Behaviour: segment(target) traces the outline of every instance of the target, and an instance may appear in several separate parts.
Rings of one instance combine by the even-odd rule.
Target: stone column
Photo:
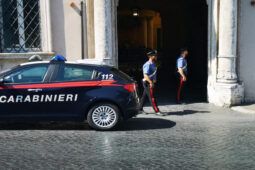
[[[118,68],[118,30],[117,19],[118,21],[117,13],[118,15],[117,8],[119,3],[118,0],[113,0],[112,3],[112,33],[113,39],[112,37],[113,51],[113,63],[116,68]]]
[[[241,104],[244,98],[244,87],[242,83],[238,81],[236,69],[237,61],[237,19],[238,5],[237,0],[218,0],[220,6],[219,11],[219,45],[217,61],[218,61],[217,66],[217,74],[215,83],[208,88],[209,92],[209,102],[213,103],[217,105],[222,106],[229,107],[233,105]]]
[[[87,11],[86,9],[87,15],[87,40],[88,46],[87,44],[88,48],[88,58],[95,58],[95,46],[94,48],[95,43],[94,36],[95,38],[94,31],[94,1],[92,0],[87,0],[86,3]]]
[[[112,26],[112,1],[110,0],[94,0],[94,20],[95,40],[95,59],[103,62],[108,65],[114,65],[113,49],[113,45],[112,43],[113,39]]]
[[[41,24],[42,38],[41,42],[42,44],[42,48],[43,52],[47,52],[51,53],[53,51],[52,48],[52,29],[51,16],[52,18],[51,11],[51,1],[49,0],[43,0],[45,1],[40,1],[40,12]]]
[[[238,12],[237,4],[237,0],[221,0],[220,3],[220,9],[219,26],[220,24],[219,33],[219,47],[218,66],[217,82],[228,83],[236,83],[237,81],[236,67],[237,49],[237,10]]]

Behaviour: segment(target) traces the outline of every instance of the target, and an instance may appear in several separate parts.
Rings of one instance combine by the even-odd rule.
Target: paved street
[[[161,106],[160,109],[169,114],[165,117],[159,117],[152,114],[147,115],[143,114],[125,123],[118,131],[110,132],[98,132],[89,129],[86,124],[62,123],[18,124],[0,123],[0,169],[71,169],[181,169],[255,169],[255,115],[238,113],[227,109],[219,108],[209,104],[200,103],[196,104]],[[151,112],[150,108],[146,108],[145,112]]]

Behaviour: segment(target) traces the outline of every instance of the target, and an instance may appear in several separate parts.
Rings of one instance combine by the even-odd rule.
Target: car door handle
[[[41,89],[29,89],[26,91],[31,92],[41,92],[43,90]]]

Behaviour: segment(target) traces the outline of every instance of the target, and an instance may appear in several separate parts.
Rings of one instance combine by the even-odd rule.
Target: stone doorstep
[[[232,110],[243,113],[248,114],[255,114],[255,104],[251,104],[249,105],[237,106],[231,107]]]

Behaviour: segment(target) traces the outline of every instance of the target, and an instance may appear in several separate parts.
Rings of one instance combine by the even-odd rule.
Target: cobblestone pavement
[[[168,116],[162,117],[156,116],[152,114],[147,115],[143,114],[125,123],[118,131],[108,132],[98,132],[89,129],[86,124],[64,123],[51,123],[29,124],[14,123],[8,124],[0,123],[0,169],[48,169],[142,169],[227,169],[255,169],[255,115],[248,115],[235,112],[228,109],[218,108],[211,105],[202,103],[200,104],[190,104],[177,106],[173,105],[169,106],[160,106],[161,110],[168,113]],[[150,108],[146,108],[145,112],[151,112]]]

